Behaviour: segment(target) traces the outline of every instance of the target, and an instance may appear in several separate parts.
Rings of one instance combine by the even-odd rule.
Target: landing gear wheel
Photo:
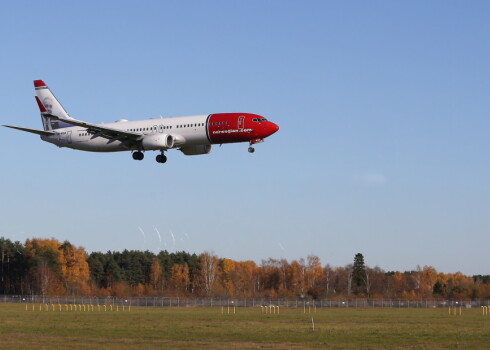
[[[135,161],[136,160],[143,160],[144,156],[143,152],[139,151],[132,153],[132,156]]]
[[[254,153],[255,150],[251,145],[248,149],[249,154],[250,153]]]
[[[165,155],[161,154],[156,156],[156,161],[159,163],[165,163],[167,161],[167,157]]]

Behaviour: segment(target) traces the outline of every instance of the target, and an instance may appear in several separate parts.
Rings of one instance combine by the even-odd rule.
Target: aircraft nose
[[[280,129],[278,125],[274,123],[271,122],[270,125],[269,130],[270,128],[270,133],[271,135],[275,133]]]

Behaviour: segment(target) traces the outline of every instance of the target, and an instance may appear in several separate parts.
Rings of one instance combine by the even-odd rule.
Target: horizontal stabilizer
[[[49,136],[54,134],[54,132],[52,131],[48,131],[33,129],[21,127],[12,126],[8,125],[2,125],[2,126],[6,127],[23,131],[31,133],[45,136]]]

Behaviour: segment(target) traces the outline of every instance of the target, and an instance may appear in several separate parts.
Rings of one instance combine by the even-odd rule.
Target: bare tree
[[[214,284],[216,279],[218,267],[218,260],[217,256],[212,253],[206,251],[206,252],[202,253],[200,257],[200,274],[202,286],[204,291],[206,295],[210,295],[213,290]]]

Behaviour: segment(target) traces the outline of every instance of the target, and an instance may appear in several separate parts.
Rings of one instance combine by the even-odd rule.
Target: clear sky
[[[367,264],[389,270],[408,270],[428,264],[443,272],[489,275],[490,217],[490,2],[484,1],[193,1],[3,1],[0,5],[0,31],[1,123],[42,128],[31,81],[42,78],[73,117],[91,122],[227,112],[259,113],[281,126],[281,130],[257,146],[254,154],[247,153],[247,144],[216,146],[210,155],[189,157],[171,150],[166,165],[155,163],[153,151],[141,163],[133,160],[128,152],[101,154],[62,149],[41,141],[37,136],[1,127],[0,206],[0,236],[21,241],[34,237],[54,237],[96,251],[132,249],[202,252],[206,250],[237,260],[277,258],[296,259],[315,253],[325,265],[342,266],[352,262],[357,251],[363,253]]]

